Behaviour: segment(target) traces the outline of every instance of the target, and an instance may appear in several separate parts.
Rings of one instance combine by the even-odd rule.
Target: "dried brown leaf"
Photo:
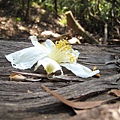
[[[97,66],[94,66],[93,69],[93,71],[97,70]]]
[[[9,77],[11,81],[23,81],[27,78],[26,77],[18,73],[12,73]]]
[[[94,75],[94,76],[99,78],[100,76],[99,72],[98,74]],[[97,70],[97,66],[94,66],[93,69],[93,71]]]
[[[23,81],[36,82],[41,81],[41,79],[38,79],[28,78],[24,76],[19,73],[14,73],[16,72],[12,73],[9,77],[11,81]]]
[[[95,107],[101,105],[103,102],[104,104],[104,101],[100,101],[88,102],[76,102],[70,101],[64,98],[60,95],[52,91],[48,88],[42,84],[40,85],[42,88],[43,89],[50,93],[54,96],[59,100],[65,104],[73,108],[82,109],[86,109]]]

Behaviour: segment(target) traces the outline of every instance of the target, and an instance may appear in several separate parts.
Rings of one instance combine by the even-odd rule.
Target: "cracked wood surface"
[[[58,100],[42,89],[40,87],[40,82],[21,82],[9,81],[9,75],[13,72],[11,71],[16,71],[16,69],[12,68],[10,63],[5,59],[5,55],[10,54],[8,53],[14,52],[21,49],[32,46],[32,44],[28,42],[3,41],[1,39],[0,44],[0,115],[2,120],[19,119],[27,120],[27,119],[31,120],[35,119],[36,120],[47,120],[45,119],[54,120],[62,120],[70,118],[72,119],[72,117],[74,114],[73,109],[63,104]],[[104,99],[113,98],[114,97],[109,95],[108,96],[107,91],[114,88],[120,89],[120,78],[119,69],[117,65],[115,64],[110,64],[106,65],[105,63],[111,61],[111,60],[115,60],[120,58],[120,46],[116,46],[88,45],[73,45],[74,48],[79,50],[80,51],[80,55],[78,61],[80,63],[92,69],[96,65],[100,71],[101,77],[99,78],[93,78],[95,77],[85,79],[74,77],[74,79],[79,80],[84,82],[63,82],[47,81],[43,81],[47,78],[43,78],[43,80],[41,83],[63,96],[64,98],[72,100],[76,99],[83,100],[100,100]],[[33,72],[33,70],[24,70],[27,72]],[[65,70],[65,73],[70,74],[71,74],[69,71]]]

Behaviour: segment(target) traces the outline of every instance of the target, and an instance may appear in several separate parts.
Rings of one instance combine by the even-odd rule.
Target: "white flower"
[[[77,76],[84,78],[90,77],[100,72],[99,71],[99,70],[92,71],[92,70],[82,65],[77,63],[77,60],[80,53],[76,50],[72,49],[72,47],[66,40],[62,40],[58,41],[54,44],[51,40],[45,40],[47,41],[41,44],[40,44],[37,39],[36,36],[30,36],[31,41],[34,46],[32,47],[26,48],[22,50],[12,53],[8,55],[6,55],[7,60],[11,62],[12,66],[15,68],[22,69],[26,69],[31,68],[36,63],[35,70],[39,69],[37,68],[42,65],[46,71],[48,75],[50,74],[54,74],[55,72],[60,71],[60,75],[63,75],[63,72],[61,67],[65,67],[66,68],[72,72]]]

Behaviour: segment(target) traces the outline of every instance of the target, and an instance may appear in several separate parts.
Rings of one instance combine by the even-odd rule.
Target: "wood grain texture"
[[[69,107],[65,105],[45,91],[40,87],[40,82],[21,82],[9,81],[9,75],[13,72],[11,71],[16,71],[16,69],[12,68],[9,62],[5,59],[5,55],[10,54],[8,53],[14,52],[21,49],[32,46],[32,44],[28,42],[2,41],[1,39],[0,44],[0,115],[0,119],[5,120],[12,120],[16,119],[25,120],[29,119],[30,120],[57,120],[55,119],[62,120],[70,118],[71,118],[74,113],[72,109],[72,108]],[[92,69],[96,65],[101,72],[101,76],[100,78],[96,78],[94,77],[85,79],[79,78],[74,76],[74,79],[79,80],[83,80],[83,82],[67,82],[61,81],[63,82],[51,81],[46,80],[44,77],[41,83],[45,85],[55,92],[61,95],[65,98],[71,100],[78,99],[83,101],[86,100],[104,100],[108,98],[109,98],[113,97],[109,95],[106,92],[114,88],[120,89],[120,75],[118,66],[116,64],[112,64],[106,65],[105,63],[112,60],[119,59],[120,57],[120,46],[116,46],[86,45],[74,45],[73,47],[78,50],[79,50],[81,54],[80,55],[78,61],[79,63],[84,65]],[[66,73],[73,76],[69,71],[65,70],[65,74]],[[25,72],[33,72],[33,70],[25,70]]]

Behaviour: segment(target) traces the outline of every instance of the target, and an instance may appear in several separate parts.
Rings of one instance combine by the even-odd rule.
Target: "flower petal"
[[[75,64],[64,63],[60,64],[60,65],[66,68],[71,71],[77,76],[84,78],[92,77],[94,75],[100,72],[99,70],[92,71],[92,70],[80,64],[77,63]]]
[[[39,43],[37,37],[35,36],[30,36],[31,41],[34,46],[37,47],[42,47],[45,51],[50,52],[51,51],[53,46],[54,46],[54,43],[49,39],[48,39],[44,42],[41,44]]]
[[[26,48],[22,50],[15,52],[5,56],[6,57],[8,61],[10,61],[12,65],[14,68],[25,69],[31,68],[37,61],[44,57],[48,55],[49,54],[45,51],[44,50],[44,49],[36,47],[29,47],[31,48]]]
[[[36,47],[41,47],[41,45],[38,41],[37,37],[35,36],[31,36],[29,37],[31,40],[32,44]]]
[[[54,48],[52,47],[56,45],[49,39],[47,39],[45,43],[44,41],[42,44],[43,45],[48,49],[49,49],[50,51]]]
[[[52,73],[54,73],[60,70],[61,74],[59,75],[63,74],[62,70],[59,64],[55,61],[47,57],[43,58],[43,59],[38,61],[37,65],[35,66],[35,70],[37,70],[37,69],[40,65],[44,65],[43,66],[46,71],[48,75]]]

